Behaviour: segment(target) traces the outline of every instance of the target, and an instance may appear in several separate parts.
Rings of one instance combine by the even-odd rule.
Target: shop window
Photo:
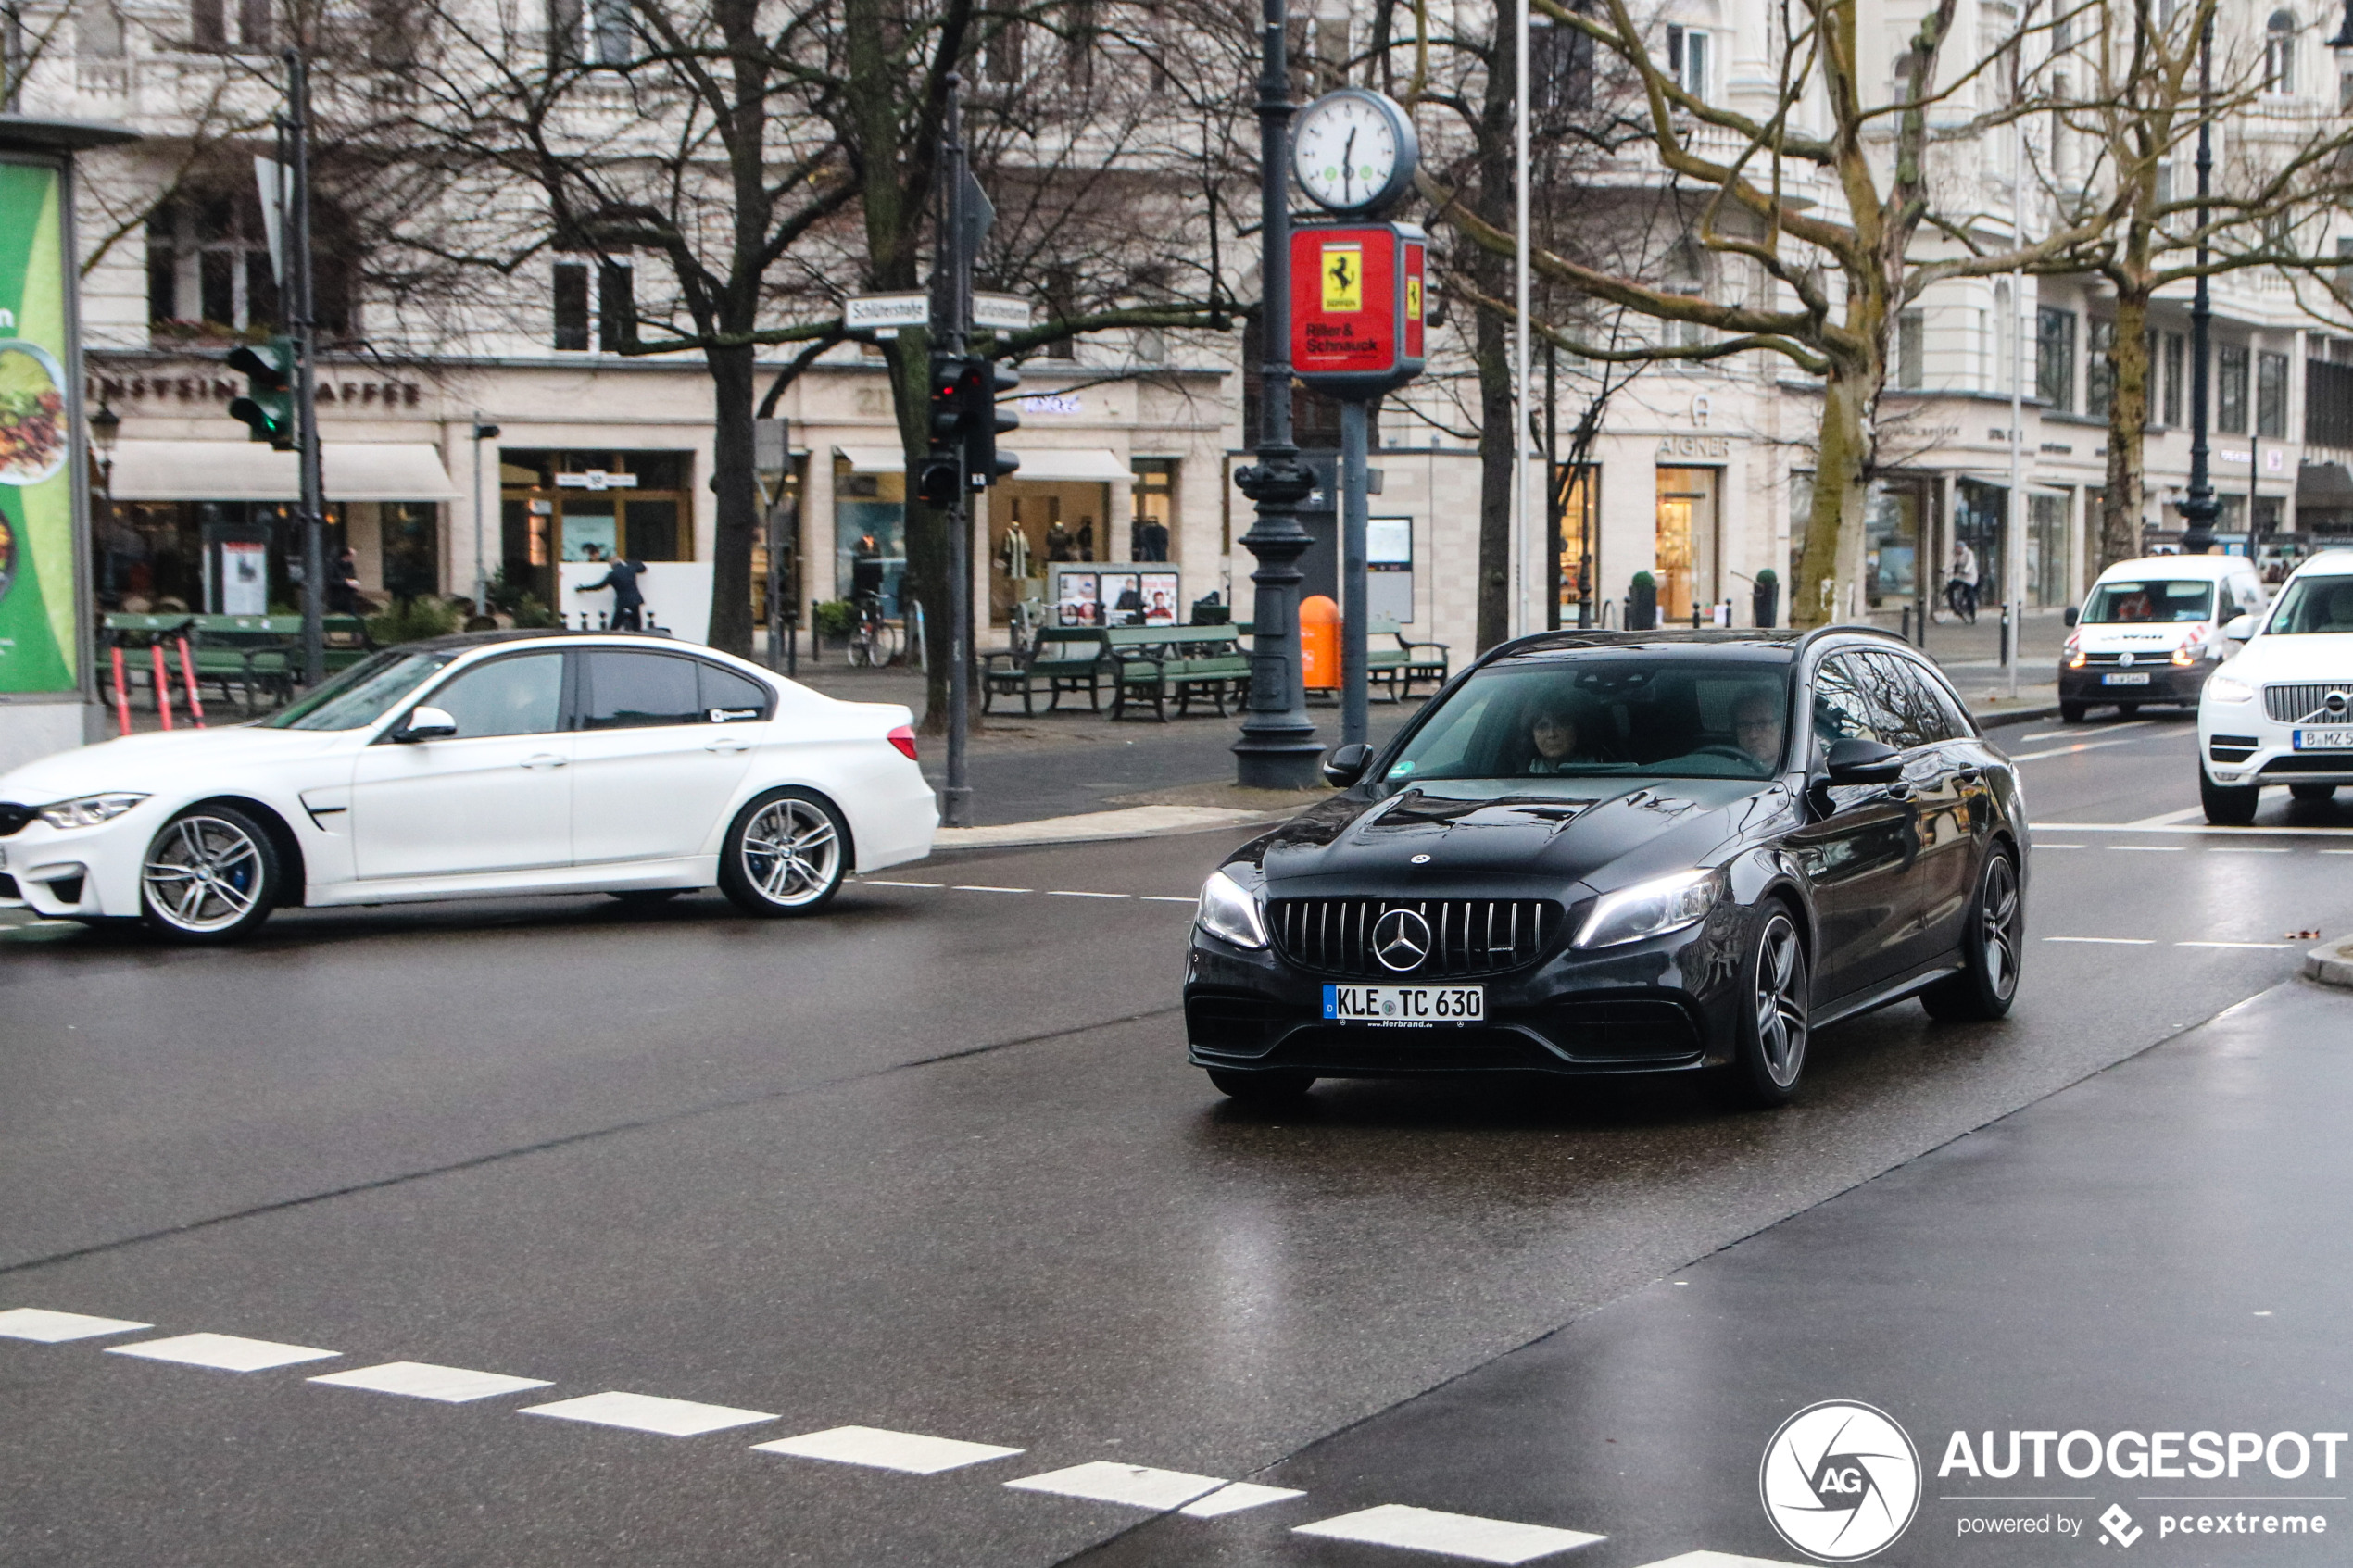
[[[693,559],[688,454],[676,452],[569,451],[504,448],[500,452],[503,563],[507,577],[553,605],[558,563],[622,557],[645,563]]]
[[[1131,460],[1133,520],[1130,532],[1128,558],[1139,561],[1166,561],[1172,559],[1176,543],[1176,484],[1177,463],[1174,458],[1137,458]]]
[[[1718,523],[1717,501],[1718,470],[1705,468],[1657,468],[1655,543],[1658,611],[1667,623],[1688,622],[1694,608],[1706,609],[1718,599]]]
[[[1915,478],[1902,478],[1873,485],[1866,502],[1865,584],[1867,604],[1873,609],[1910,603],[1919,593],[1920,547],[1932,504],[1932,494],[1927,483]]]
[[[2036,334],[2035,395],[2056,411],[2072,411],[2074,400],[2075,315],[2064,307],[2045,306],[2037,307]]]
[[[2217,349],[2215,428],[2219,433],[2244,434],[2248,431],[2249,351],[2246,346],[2224,345]]]
[[[434,502],[383,503],[379,508],[381,579],[384,592],[397,601],[437,594],[441,588],[438,506]]]
[[[1554,511],[1557,521],[1556,535],[1558,626],[1574,626],[1588,623],[1580,619],[1579,608],[1595,596],[1593,571],[1598,533],[1598,495],[1601,473],[1599,465],[1562,465],[1556,470]],[[1597,603],[1592,624],[1599,624]]]
[[[870,594],[879,596],[886,616],[901,615],[900,588],[906,569],[905,518],[906,485],[904,472],[856,473],[845,459],[836,459],[835,504],[836,580],[838,596],[854,600]],[[992,508],[1001,489],[991,495]]]
[[[2063,494],[2038,493],[2030,495],[2026,572],[2030,604],[2040,608],[2066,603],[2070,541],[2070,496]]]
[[[2257,434],[2267,437],[2284,438],[2287,435],[2288,361],[2286,355],[2270,352],[2259,352],[2256,357]]]

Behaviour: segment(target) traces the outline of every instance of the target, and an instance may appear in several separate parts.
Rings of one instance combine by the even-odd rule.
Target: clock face
[[[1341,91],[1317,100],[1302,112],[1294,132],[1292,157],[1295,177],[1307,195],[1322,207],[1336,211],[1361,211],[1392,196],[1410,172],[1410,151],[1401,144],[1402,114],[1377,94],[1360,91]]]

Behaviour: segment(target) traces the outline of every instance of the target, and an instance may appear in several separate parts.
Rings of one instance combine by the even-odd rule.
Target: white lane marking
[[[771,1413],[617,1391],[607,1392],[526,1408],[520,1412],[676,1436],[689,1436],[779,1419]]]
[[[2181,941],[2177,941],[2175,947],[2233,949],[2269,950],[2290,948],[2295,944],[2280,942]]]
[[[2135,720],[2124,722],[2104,725],[2097,731],[2087,731],[2081,727],[2032,734],[2019,737],[2023,744],[2058,738],[2090,737],[2112,734],[2119,731],[2147,726],[2152,721]]]
[[[1605,1539],[1599,1535],[1389,1504],[1295,1527],[1295,1533],[1368,1544],[1390,1546],[1497,1564],[1519,1564]]]
[[[1775,1560],[1767,1560],[1705,1550],[1681,1554],[1674,1558],[1644,1565],[1643,1568],[1800,1568],[1800,1566]]]
[[[1141,901],[1176,902],[1190,905],[1199,903],[1196,896],[1140,896]]]
[[[975,891],[1008,894],[1026,894],[1035,891],[1027,888],[977,884],[952,884],[950,890],[966,891]]]
[[[2142,828],[2166,826],[2189,821],[2203,816],[2203,806],[2187,808],[2138,820],[2128,825]]]
[[[2062,747],[2057,747],[2011,756],[2007,759],[2015,763],[2078,754],[2091,750],[2136,743],[2148,737],[2131,736],[2114,740],[2091,741]]]
[[[2046,942],[2107,945],[2132,945],[2138,946],[2154,945],[2154,939],[2141,939],[2092,936],[2047,936],[2042,939]]]
[[[919,1474],[931,1474],[1022,1453],[1016,1449],[854,1425],[833,1428],[756,1445],[754,1450]]]
[[[247,1373],[335,1357],[340,1352],[210,1333],[198,1333],[107,1348],[110,1353],[220,1370]]]
[[[2342,836],[2353,834],[2353,827],[2304,827],[2272,826],[2224,827],[2208,825],[2138,826],[2129,823],[2058,822],[2031,822],[2031,831],[2073,833],[2139,833],[2200,834],[2223,838],[2249,836]]]
[[[941,889],[944,885],[936,883],[863,878],[860,882],[865,885],[937,889]]]
[[[2353,855],[2353,849],[2322,849],[2317,852],[2325,855]]]
[[[1214,1518],[1302,1496],[1303,1491],[1236,1481],[1185,1506],[1177,1512],[1188,1516],[1202,1518]]]
[[[2118,845],[2106,846],[2111,852],[2186,852],[2186,846]]]
[[[1065,890],[1049,890],[1047,896],[1106,899],[1127,899],[1134,896],[1122,893]]]
[[[551,1386],[549,1381],[409,1361],[398,1361],[310,1377],[307,1382],[449,1403],[458,1403]]]
[[[0,1336],[52,1344],[150,1328],[153,1324],[76,1313],[25,1308],[0,1311]]]
[[[2047,849],[2056,850],[2078,850],[2087,848],[2087,846],[2077,844],[2057,844],[2038,842],[2032,847],[2037,852]]]
[[[1008,1488],[1034,1491],[1164,1512],[1214,1492],[1228,1485],[1225,1479],[1106,1461],[1096,1461],[1007,1482]]]
[[[2263,854],[2282,855],[2293,853],[2290,848],[2284,847],[2216,846],[2208,848],[2207,852],[2218,854]],[[2344,853],[2344,851],[2321,851],[2324,853]]]

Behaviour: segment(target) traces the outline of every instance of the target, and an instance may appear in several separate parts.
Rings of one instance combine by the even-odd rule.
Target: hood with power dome
[[[2253,639],[2220,669],[2234,680],[2253,684],[2286,682],[2353,684],[2353,633],[2265,634]]]
[[[241,725],[224,728],[134,734],[53,755],[0,776],[0,799],[33,807],[104,791],[177,793],[194,786],[208,788],[216,776],[224,787],[255,769],[268,770],[354,748],[365,732],[281,731]]]

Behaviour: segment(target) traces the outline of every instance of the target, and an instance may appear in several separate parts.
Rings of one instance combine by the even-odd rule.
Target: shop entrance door
[[[1656,471],[1655,574],[1659,612],[1666,624],[1689,624],[1693,608],[1709,608],[1718,600],[1718,470],[1661,467]]]

